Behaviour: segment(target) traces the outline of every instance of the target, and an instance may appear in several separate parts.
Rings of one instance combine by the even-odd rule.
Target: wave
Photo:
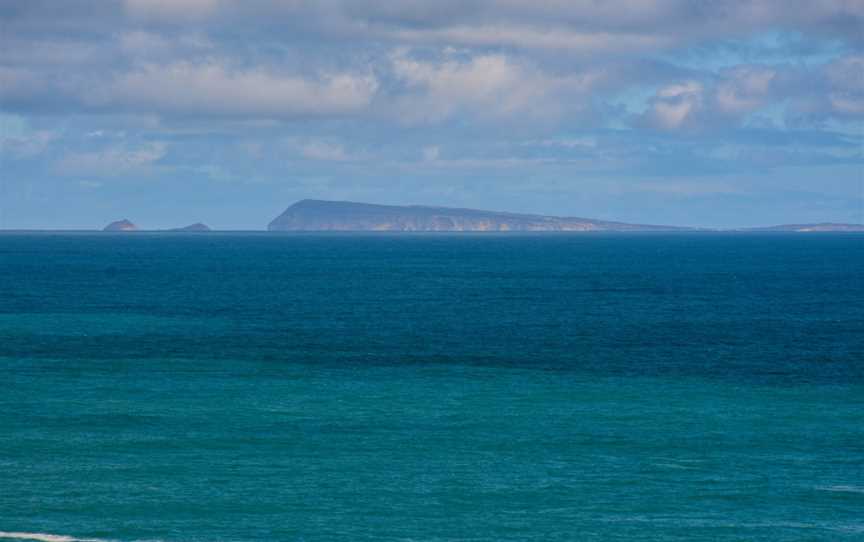
[[[864,487],[847,485],[833,485],[831,486],[819,486],[815,489],[823,491],[843,493],[851,493],[864,494]]]
[[[109,542],[105,540],[89,538],[79,538],[70,536],[42,533],[20,532],[10,532],[0,531],[0,538],[23,540],[29,540],[41,542]]]

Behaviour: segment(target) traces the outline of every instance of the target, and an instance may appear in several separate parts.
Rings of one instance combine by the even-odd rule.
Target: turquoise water
[[[864,236],[851,234],[417,235],[215,234],[0,234],[0,537],[51,540],[51,536],[120,541],[573,541],[864,541]]]

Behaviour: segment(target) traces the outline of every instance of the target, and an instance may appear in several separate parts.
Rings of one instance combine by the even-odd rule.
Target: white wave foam
[[[833,485],[831,486],[821,486],[817,487],[818,490],[825,491],[833,492],[850,493],[864,493],[864,487],[855,486],[847,485]]]
[[[88,538],[79,538],[68,536],[42,533],[20,532],[10,532],[0,531],[0,538],[23,540],[29,540],[41,542],[108,542],[104,540]]]

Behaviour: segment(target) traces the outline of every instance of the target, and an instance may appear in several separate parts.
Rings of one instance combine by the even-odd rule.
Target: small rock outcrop
[[[168,231],[183,232],[207,232],[211,231],[211,228],[205,224],[199,222],[183,227],[175,228]]]
[[[762,232],[864,232],[864,224],[844,223],[813,223],[809,224],[788,224],[765,227],[751,228],[744,229],[743,231]]]
[[[116,221],[112,222],[103,228],[103,231],[116,232],[121,232],[138,231],[139,227],[127,219],[123,219]]]

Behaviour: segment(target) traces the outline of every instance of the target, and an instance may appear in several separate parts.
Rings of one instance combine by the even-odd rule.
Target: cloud
[[[402,29],[385,34],[399,41],[456,44],[464,46],[487,46],[491,47],[506,46],[521,48],[558,50],[581,53],[628,52],[662,49],[672,43],[670,36],[632,33],[622,33],[579,31],[568,28],[533,27],[525,25],[508,24],[504,25],[457,26],[435,29]]]
[[[527,145],[551,148],[574,149],[593,149],[597,147],[597,140],[593,137],[576,137],[574,138],[544,139],[544,140],[526,142]]]
[[[42,154],[58,136],[56,132],[45,130],[33,131],[23,134],[8,134],[0,133],[0,155],[16,159],[28,159]]]
[[[165,62],[182,58],[206,58],[216,49],[216,45],[207,37],[199,33],[187,33],[175,36],[140,30],[133,30],[119,35],[117,46],[119,51],[129,58],[132,63],[139,64],[145,61],[153,62],[158,61]]]
[[[825,68],[824,72],[830,87],[828,95],[828,106],[830,111],[839,116],[864,117],[864,54],[847,56],[830,63]]]
[[[860,43],[864,11],[859,3],[846,0],[756,0],[728,2],[695,2],[688,0],[609,0],[602,2],[591,0],[475,0],[428,2],[416,0],[399,2],[350,0],[328,2],[327,18],[340,20],[345,32],[401,41],[454,45],[546,49],[594,54],[625,52],[653,52],[661,49],[744,35],[754,32],[779,29],[816,32]]]
[[[707,181],[703,179],[685,180],[676,181],[659,180],[644,180],[634,189],[639,192],[651,192],[681,197],[689,197],[722,194],[742,194],[747,193],[746,187],[738,186],[732,182],[721,180],[717,180]]]
[[[0,101],[8,111],[154,114],[167,119],[226,117],[249,120],[303,120],[312,117],[365,117],[368,112],[405,124],[444,123],[468,115],[473,121],[515,119],[552,125],[570,120],[593,121],[605,114],[611,123],[609,98],[636,86],[673,87],[689,80],[702,85],[703,91],[675,97],[657,95],[643,125],[667,130],[692,127],[715,116],[726,124],[737,122],[778,96],[785,77],[774,67],[741,65],[737,73],[690,73],[669,81],[670,66],[651,55],[707,44],[725,43],[757,32],[799,30],[851,48],[862,42],[849,28],[864,22],[864,11],[858,3],[836,0],[804,1],[692,2],[681,0],[535,0],[457,0],[388,2],[373,0],[252,0],[112,0],[99,9],[78,0],[57,4],[36,0],[0,12],[10,47],[0,54]],[[852,78],[857,65],[849,64],[817,76],[832,82],[824,100],[812,95],[794,104],[799,119],[855,117],[862,101]]]
[[[318,140],[299,143],[296,146],[301,155],[305,158],[313,160],[336,161],[345,161],[348,157],[342,144]]]
[[[103,183],[99,181],[87,180],[83,180],[78,182],[79,186],[85,189],[97,189],[102,187]]]
[[[516,117],[543,120],[555,120],[564,113],[584,112],[588,109],[590,92],[604,80],[606,73],[601,70],[587,70],[577,74],[559,75],[545,72],[531,63],[501,54],[461,55],[456,50],[445,51],[441,58],[434,60],[424,60],[412,57],[403,51],[397,51],[391,58],[393,75],[405,91],[396,95],[395,106],[400,120],[411,122],[438,122],[448,118],[463,115],[482,118],[501,119]]]
[[[650,106],[642,116],[642,121],[647,126],[662,130],[674,130],[699,127],[699,118],[705,107],[704,85],[697,81],[686,81],[662,87],[651,101]]]
[[[716,103],[720,111],[733,115],[741,115],[753,111],[766,104],[772,96],[772,84],[777,77],[777,70],[759,66],[740,66],[727,71],[723,79],[718,85],[715,94]]]
[[[690,0],[611,0],[600,2],[593,0],[468,0],[460,2],[393,2],[346,0],[334,3],[330,14],[339,13],[352,31],[400,42],[421,42],[444,46],[451,45],[516,48],[598,55],[629,53],[643,54],[726,39],[733,39],[757,32],[778,30],[811,33],[860,44],[864,41],[860,29],[864,23],[864,10],[859,3],[846,0],[757,0],[726,2],[694,2]]]
[[[99,28],[110,33],[121,27],[145,26],[175,28],[194,24],[203,32],[225,33],[250,38],[289,41],[299,34],[335,40],[380,39],[432,41],[440,45],[476,45],[585,50],[586,45],[595,48],[589,52],[648,50],[657,47],[692,44],[777,29],[821,34],[860,44],[864,9],[861,3],[848,0],[759,0],[712,2],[695,2],[691,0],[484,0],[404,0],[397,2],[382,0],[110,0],[100,2],[29,0],[0,10],[0,14],[12,34],[20,30],[57,33],[62,28]],[[269,35],[260,31],[277,29]]]
[[[436,145],[437,146],[427,146],[422,149],[423,159],[424,161],[429,162],[435,161],[439,159],[440,155],[440,147]]]
[[[153,165],[165,156],[167,148],[166,144],[161,142],[153,142],[134,146],[126,145],[110,146],[99,150],[89,151],[68,152],[53,166],[56,172],[66,175],[87,175],[109,177],[136,174],[148,173]]]
[[[159,113],[269,117],[277,118],[316,115],[345,114],[364,109],[370,103],[378,85],[373,75],[326,74],[314,79],[287,74],[277,74],[260,69],[242,70],[230,70],[218,63],[197,64],[187,63],[176,63],[169,65],[149,65],[120,77],[103,92],[97,91],[89,100],[95,105],[121,104],[128,109]]]
[[[771,108],[784,112],[782,120],[791,125],[819,124],[829,120],[852,121],[864,115],[864,56],[852,55],[811,67],[784,65],[740,65],[721,70],[715,74],[705,74],[699,79],[680,80],[660,87],[648,101],[648,106],[637,119],[636,125],[666,131],[710,132],[744,126],[754,115]]]
[[[128,15],[134,19],[149,21],[187,22],[205,19],[215,14],[222,4],[226,5],[230,4],[221,0],[125,0],[125,9]]]

